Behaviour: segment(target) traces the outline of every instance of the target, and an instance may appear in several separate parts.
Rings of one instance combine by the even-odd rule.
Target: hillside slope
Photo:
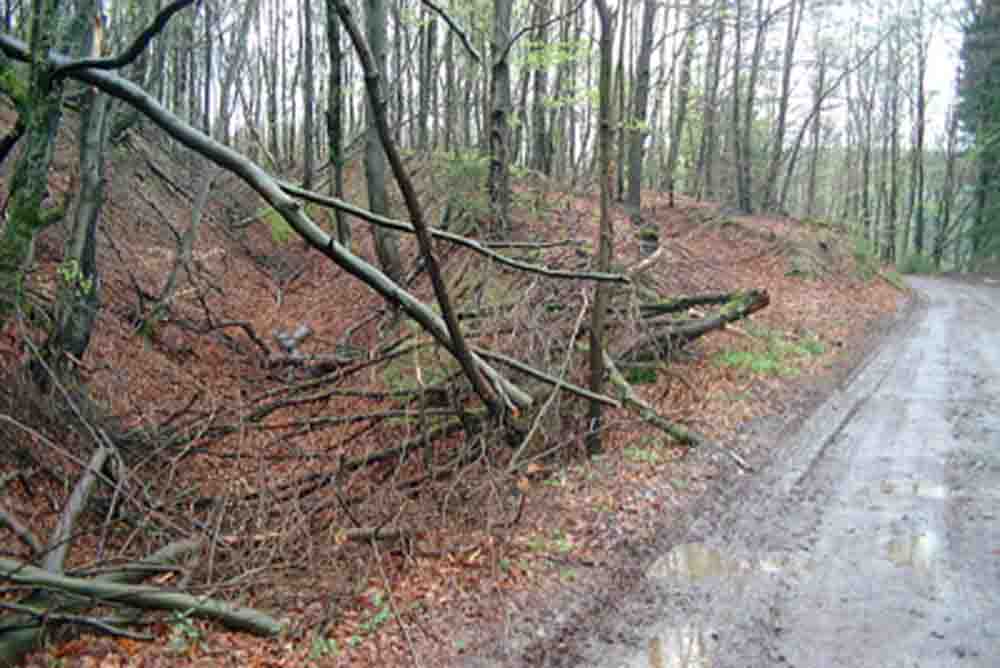
[[[583,591],[643,536],[684,519],[685,509],[727,476],[743,475],[734,460],[756,469],[776,454],[746,430],[775,428],[846,372],[902,297],[843,229],[782,218],[729,216],[714,205],[684,200],[674,210],[650,193],[643,216],[659,229],[661,250],[646,257],[622,212],[616,210],[616,262],[623,268],[641,267],[643,288],[667,297],[766,288],[771,304],[751,319],[696,340],[666,362],[637,365],[625,373],[643,399],[669,419],[705,434],[720,448],[695,454],[622,409],[609,412],[605,455],[588,460],[582,454],[584,404],[564,394],[526,428],[523,466],[509,469],[510,451],[496,452],[480,440],[467,444],[447,427],[457,408],[471,402],[449,388],[453,364],[372,292],[297,240],[234,177],[211,170],[152,131],[133,134],[109,156],[109,186],[100,242],[103,310],[80,374],[97,408],[86,419],[115,438],[129,467],[126,509],[115,507],[115,490],[104,490],[87,516],[69,562],[76,567],[141,556],[178,537],[212,535],[212,548],[187,565],[187,587],[273,611],[291,622],[290,636],[277,642],[231,633],[189,618],[154,625],[154,643],[93,637],[41,649],[30,663],[44,666],[48,657],[108,659],[119,665],[208,663],[227,653],[233,666],[265,661],[296,665],[309,657],[318,665],[412,665],[415,655],[431,666],[503,634],[506,623],[568,589]],[[0,335],[3,383],[2,503],[41,536],[50,530],[92,444],[91,434],[56,397],[38,397],[19,370],[26,359],[25,337],[40,340],[41,330],[15,323]],[[479,345],[564,370],[568,380],[584,383],[583,354],[558,357],[588,299],[589,284],[513,274],[468,252],[438,244],[451,286]],[[589,266],[588,244],[596,237],[595,199],[538,180],[518,184],[516,238],[549,245],[503,251],[534,263],[580,272]],[[468,174],[416,157],[410,162],[428,208],[438,220]],[[183,270],[170,309],[153,309],[208,177],[213,177],[191,264]],[[52,296],[63,232],[54,226],[39,239],[31,285],[42,301]],[[76,181],[72,118],[63,132],[49,191],[60,198]],[[303,325],[312,331],[293,356],[283,353],[275,333],[291,333]],[[355,223],[355,250],[373,258],[368,231]],[[29,550],[1,528],[8,554],[29,560]],[[639,332],[626,323],[615,333],[611,346],[623,346]],[[427,277],[414,271],[411,289],[429,301]],[[475,225],[475,192],[463,192],[468,225]],[[403,258],[413,268],[414,243],[403,240]],[[389,452],[404,442],[420,456]],[[448,468],[458,458],[465,464],[458,475]],[[180,585],[173,573],[157,583]],[[356,181],[351,200],[363,203]],[[13,121],[4,111],[0,133]]]

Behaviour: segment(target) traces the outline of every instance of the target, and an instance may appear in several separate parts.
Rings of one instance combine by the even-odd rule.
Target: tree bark
[[[368,127],[367,132],[365,166],[369,203],[368,209],[379,215],[389,215],[386,184],[386,161],[383,143],[376,124],[376,105],[384,107],[385,99],[375,99],[369,94],[367,101]],[[367,35],[378,77],[384,78],[386,69],[386,24],[387,18],[385,0],[366,0],[367,12]],[[398,283],[402,279],[403,271],[398,248],[398,240],[394,234],[380,228],[373,228],[373,236],[377,257],[382,268],[393,281]]]
[[[629,121],[630,132],[629,155],[628,159],[629,175],[627,206],[633,225],[638,229],[642,223],[641,210],[641,195],[644,154],[644,143],[649,134],[647,123],[647,114],[650,83],[650,74],[653,45],[653,30],[657,7],[656,0],[644,0],[642,26],[631,117]]]
[[[611,162],[611,80],[614,19],[605,0],[594,0],[601,24],[600,41],[599,112],[598,174],[600,187],[600,221],[598,246],[598,270],[607,272],[610,267],[613,243],[613,233],[610,214]],[[607,286],[599,284],[594,287],[595,293],[591,317],[589,343],[589,389],[596,394],[603,394],[605,369],[604,360],[604,334],[609,296]],[[603,406],[601,402],[591,401],[589,411],[589,423],[585,439],[588,452],[595,455],[603,450]]]

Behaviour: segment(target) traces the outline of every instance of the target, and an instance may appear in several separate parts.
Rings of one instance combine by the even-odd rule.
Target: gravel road
[[[658,544],[660,550],[634,578],[627,595],[608,598],[587,617],[575,616],[547,641],[526,663],[550,665],[627,666],[662,668],[789,666],[812,668],[832,666],[873,667],[1000,666],[1000,280],[979,278],[973,280],[913,279],[922,304],[880,351],[847,383],[833,394],[803,425],[768,468],[736,485],[698,518],[678,542]]]

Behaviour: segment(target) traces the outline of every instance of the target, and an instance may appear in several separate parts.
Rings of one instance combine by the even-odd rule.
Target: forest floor
[[[747,472],[736,467],[727,450],[756,470],[779,456],[779,437],[840,383],[876,344],[907,296],[896,274],[874,263],[845,230],[836,226],[781,217],[730,215],[716,205],[682,198],[672,210],[658,193],[644,199],[643,220],[658,227],[662,249],[644,279],[664,296],[764,288],[771,304],[751,318],[697,340],[636,388],[662,414],[711,438],[721,449],[693,450],[668,440],[632,415],[610,409],[603,455],[585,458],[582,433],[560,433],[561,448],[513,476],[498,476],[495,469],[471,469],[461,487],[442,485],[425,496],[387,497],[359,521],[377,524],[400,520],[415,527],[447,515],[412,541],[347,544],[337,519],[311,525],[341,499],[328,497],[284,516],[288,531],[244,523],[245,536],[221,535],[242,551],[197,564],[198,575],[226,570],[228,581],[211,580],[202,591],[268,610],[291,623],[281,639],[259,639],[184,617],[161,618],[149,627],[151,642],[84,634],[43,647],[27,660],[30,666],[333,666],[446,665],[516,647],[523,663],[546,663],[533,651],[571,607],[598,598],[644,558],[643,544],[679,533],[698,504]],[[103,309],[82,373],[93,396],[121,429],[164,424],[194,407],[206,415],[225,414],[301,378],[272,370],[271,332],[308,324],[314,332],[305,352],[321,354],[332,349],[350,327],[371,319],[349,339],[353,348],[372,349],[381,339],[382,300],[261,213],[256,198],[227,174],[216,177],[192,266],[182,281],[171,317],[139,327],[140,291],[157,293],[172,262],[176,239],[185,231],[205,168],[137,134],[112,151],[102,235]],[[332,460],[377,451],[406,437],[408,427],[385,419],[376,430],[343,424],[289,440],[281,422],[321,418],[330,407],[285,412],[259,429],[193,442],[173,467],[140,463],[134,473],[180,489],[191,499],[237,493],[266,502],[264,491],[331,470]],[[520,179],[514,217],[518,239],[595,239],[597,202],[593,190],[563,191],[541,179]],[[14,481],[0,490],[3,503],[43,534],[55,521],[67,490],[43,471],[57,469],[72,480],[73,466],[52,453],[42,456],[31,485]],[[70,567],[84,566],[153,539],[112,535],[97,512],[74,547]],[[54,227],[39,238],[32,289],[52,296],[63,233]],[[74,439],[21,392],[0,410],[48,437]],[[77,179],[72,130],[63,131],[49,190],[58,200]],[[460,183],[444,179],[437,165],[414,161],[418,182],[431,208]],[[22,341],[34,330],[13,325],[0,333],[0,368],[15,370],[27,357]],[[615,206],[616,261],[630,267],[643,259],[623,209]],[[387,376],[358,371],[349,387],[385,393]],[[365,396],[338,402],[337,415],[371,410]],[[356,225],[357,252],[372,258],[369,234]],[[572,264],[573,249],[544,255],[548,264]],[[22,465],[4,453],[0,477]],[[350,182],[351,200],[363,203],[358,182]],[[406,240],[402,256],[412,264],[416,249]],[[0,544],[14,546],[17,539],[0,530]],[[19,432],[11,439],[45,449]],[[238,578],[231,575],[238,559],[247,562]],[[21,546],[2,552],[28,559]],[[4,110],[0,132],[12,121]],[[7,183],[13,158],[2,169]]]

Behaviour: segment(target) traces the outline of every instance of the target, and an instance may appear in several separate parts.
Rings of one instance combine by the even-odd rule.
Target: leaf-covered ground
[[[692,505],[738,471],[727,451],[758,468],[778,454],[749,432],[781,428],[845,373],[905,296],[844,229],[785,218],[732,216],[711,205],[681,199],[675,210],[653,192],[646,196],[644,220],[658,227],[662,249],[643,273],[644,285],[666,296],[765,288],[772,303],[752,318],[697,340],[665,364],[629,372],[638,392],[665,416],[709,436],[724,449],[692,453],[622,410],[607,412],[606,454],[587,460],[581,430],[566,430],[585,405],[562,397],[561,418],[542,421],[535,459],[512,474],[487,457],[448,479],[425,478],[456,444],[452,437],[407,463],[348,469],[343,463],[415,438],[426,428],[413,404],[392,399],[430,384],[437,353],[420,348],[378,367],[359,360],[341,366],[337,382],[314,383],[302,368],[279,363],[273,333],[307,325],[314,331],[301,350],[318,358],[344,348],[368,355],[396,338],[419,342],[419,332],[396,325],[378,297],[287,233],[232,176],[219,175],[195,251],[168,317],[144,312],[140,293],[157,294],[174,258],[175,241],[187,228],[204,167],[152,138],[135,134],[113,152],[101,240],[104,309],[81,372],[110,430],[133,437],[132,475],[145,486],[129,493],[156,499],[157,530],[185,535],[211,529],[215,547],[187,565],[199,592],[261,607],[291,622],[286,637],[265,641],[181,616],[150,617],[150,643],[84,634],[43,647],[28,665],[157,666],[441,665],[505,641],[523,642],[524,630],[556,619],[565,596],[596,596],[609,569],[664,526],[682,526]],[[21,389],[6,394],[1,412],[37,430],[8,429],[0,476],[22,465],[7,453],[26,446],[41,454],[28,479],[7,481],[0,498],[41,535],[54,525],[68,489],[56,479],[73,480],[89,440],[47,413],[46,402]],[[561,320],[498,318],[482,331],[480,341],[521,356],[550,354],[545,339],[564,335],[587,297],[583,282],[549,288],[515,282],[505,272],[438,244],[457,293],[472,285],[499,303],[512,294],[526,304],[539,292],[560,303]],[[527,177],[518,187],[516,237],[531,240],[595,239],[597,202],[590,192],[566,192]],[[72,567],[150,552],[165,537],[94,512],[71,555]],[[447,193],[462,183],[453,166],[413,160],[418,182],[434,216],[440,216]],[[39,241],[32,289],[50,296],[62,238],[54,227]],[[22,341],[37,330],[13,325],[0,334],[0,354],[11,385],[26,355]],[[616,206],[616,263],[629,268],[644,260],[631,224]],[[76,182],[72,131],[66,130],[50,186],[58,194]],[[582,268],[589,261],[585,246],[555,247],[531,258],[564,268]],[[405,527],[413,532],[404,539],[363,542],[349,536],[356,527]],[[355,248],[373,258],[366,228],[355,223]],[[4,552],[28,556],[13,536],[0,530]],[[167,453],[154,450],[166,435],[181,443]],[[429,299],[425,278],[416,276],[412,289]],[[569,365],[570,379],[583,382],[582,367]],[[402,253],[411,265],[416,250],[405,240]],[[365,203],[355,178],[350,199]],[[156,584],[176,585],[178,575],[164,575]]]

